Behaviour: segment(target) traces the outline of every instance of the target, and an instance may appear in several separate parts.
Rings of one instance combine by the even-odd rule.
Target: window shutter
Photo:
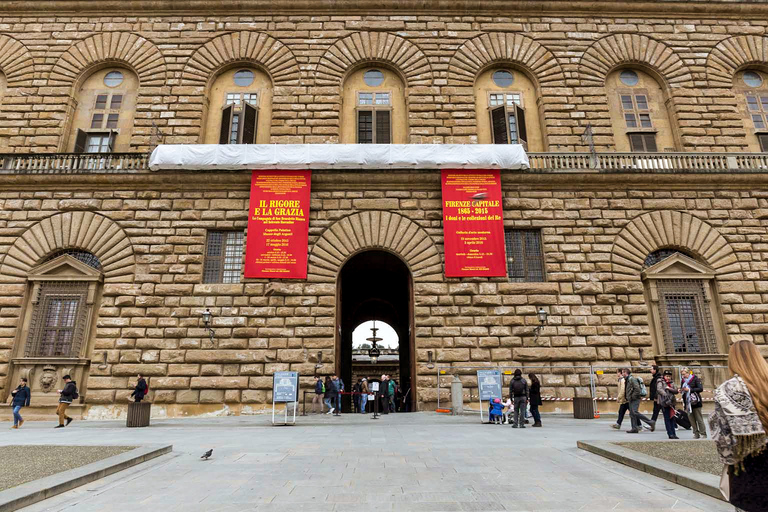
[[[758,134],[758,137],[762,153],[763,152],[768,152],[768,134]]]
[[[220,132],[220,137],[219,144],[228,144],[229,140],[231,120],[233,112],[233,108],[231,105],[222,110],[222,118]]]
[[[651,152],[657,152],[658,150],[655,139],[655,134],[649,134],[644,134],[645,145],[646,151]]]
[[[358,111],[358,143],[363,144],[368,144],[373,143],[373,111]]]
[[[77,132],[74,150],[75,153],[84,153],[86,148],[87,138],[87,133],[80,129],[78,129]]]
[[[108,147],[108,152],[112,153],[113,151],[114,153],[115,141],[117,133],[115,132],[110,132],[109,134]]]
[[[375,143],[380,144],[387,144],[391,143],[391,134],[390,111],[386,110],[380,110],[375,112],[376,124],[376,130]]]
[[[517,124],[518,140],[525,148],[527,151],[527,133],[524,109],[518,105],[515,105],[515,112],[517,120]]]
[[[645,150],[643,143],[643,139],[642,134],[629,134],[630,148],[631,152],[644,152]]]
[[[258,110],[254,107],[246,102],[244,105],[244,111],[242,128],[242,144],[255,144],[256,142],[257,125],[258,115]]]
[[[509,142],[507,131],[507,124],[505,107],[502,106],[492,109],[490,113],[491,119],[493,142],[495,144],[508,144]]]

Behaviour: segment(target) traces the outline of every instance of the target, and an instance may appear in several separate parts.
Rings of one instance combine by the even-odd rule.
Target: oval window
[[[105,75],[104,80],[104,84],[108,87],[114,87],[118,86],[122,83],[124,78],[123,74],[119,71],[110,71]]]
[[[492,77],[493,81],[498,87],[505,88],[510,86],[514,81],[514,76],[511,71],[505,70],[498,70],[493,73]]]
[[[627,86],[636,86],[639,82],[639,78],[638,74],[634,71],[630,70],[622,70],[619,77],[622,83]]]
[[[383,83],[384,79],[384,75],[382,71],[378,70],[367,70],[363,76],[363,80],[366,85],[370,87],[378,87]]]
[[[255,76],[253,71],[245,69],[246,70],[240,70],[235,73],[233,78],[234,84],[238,86],[245,87],[250,86],[254,81]]]
[[[752,71],[745,71],[742,77],[743,81],[747,86],[755,88],[761,86],[763,82],[762,76],[756,72]]]

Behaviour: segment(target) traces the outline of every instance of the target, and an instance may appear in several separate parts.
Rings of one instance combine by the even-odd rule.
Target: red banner
[[[441,170],[444,238],[446,277],[507,276],[505,250],[500,170]]]
[[[311,171],[269,171],[265,170],[252,173],[244,274],[246,278],[282,278],[305,279],[307,275],[308,233],[310,201]]]

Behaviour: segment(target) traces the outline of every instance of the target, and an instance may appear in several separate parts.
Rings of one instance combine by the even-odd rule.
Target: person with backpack
[[[20,413],[21,408],[30,406],[30,401],[31,395],[29,387],[27,385],[27,378],[21,378],[18,386],[12,393],[12,406],[14,422],[12,429],[18,429],[23,425],[24,421]]]
[[[67,416],[66,411],[69,405],[79,397],[76,386],[76,382],[72,380],[70,375],[65,375],[63,378],[65,385],[64,389],[59,390],[60,398],[56,413],[57,413],[59,421],[59,425],[54,428],[63,428],[69,425],[73,420],[73,418]]]
[[[322,412],[322,402],[323,396],[325,392],[325,387],[322,378],[319,376],[315,376],[315,380],[314,395],[312,402],[313,406],[313,413],[317,414]]]
[[[509,393],[512,398],[514,406],[514,416],[512,428],[525,428],[525,415],[529,394],[529,389],[527,381],[522,377],[522,373],[520,369],[516,369],[512,380],[509,386]]]
[[[641,399],[647,395],[647,389],[640,378],[632,376],[630,368],[624,368],[622,372],[626,383],[625,384],[626,389],[625,396],[629,404],[629,409],[631,424],[631,429],[626,432],[634,434],[639,433],[641,422],[645,423],[649,426],[651,431],[655,431],[655,423],[638,411]]]
[[[325,414],[332,414],[334,410],[334,406],[333,403],[335,396],[334,384],[330,377],[326,376],[324,384],[324,403],[328,408],[328,412]]]
[[[144,397],[148,394],[149,389],[145,379],[143,378],[141,374],[138,373],[137,382],[131,395],[136,403],[141,402]]]
[[[681,369],[681,383],[680,390],[682,394],[684,409],[690,421],[693,431],[694,439],[707,438],[707,432],[702,413],[702,404],[701,393],[703,390],[703,385],[699,377],[695,375],[688,367]]]
[[[675,430],[676,426],[675,421],[675,415],[676,395],[679,391],[672,380],[672,372],[669,370],[665,370],[662,378],[657,381],[657,400],[662,409],[662,413],[664,417],[666,429],[669,439],[679,439],[676,434]]]

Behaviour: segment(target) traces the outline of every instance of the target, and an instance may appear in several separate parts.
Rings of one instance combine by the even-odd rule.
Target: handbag
[[[719,489],[725,500],[725,501],[730,502],[730,488],[729,465],[724,465],[722,471],[719,485]]]

